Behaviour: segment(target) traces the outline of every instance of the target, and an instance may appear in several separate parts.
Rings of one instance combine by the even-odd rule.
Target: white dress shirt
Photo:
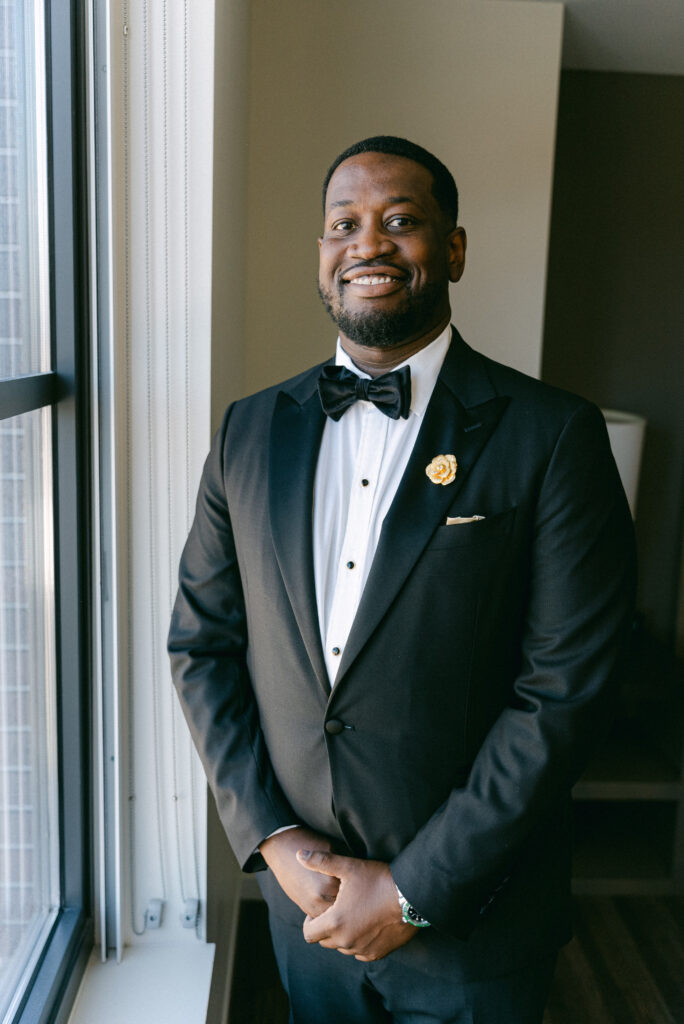
[[[339,665],[372,563],[385,517],[390,507],[412,451],[451,338],[451,329],[449,325],[437,339],[402,363],[411,369],[411,406],[408,418],[392,420],[368,401],[356,401],[336,422],[328,417],[324,429],[317,464],[314,490],[313,535],[314,574],[320,632],[329,680],[334,685]],[[335,362],[365,378],[369,376],[358,368],[343,349],[338,338]]]

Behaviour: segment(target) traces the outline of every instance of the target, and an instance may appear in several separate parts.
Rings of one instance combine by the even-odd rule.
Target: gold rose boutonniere
[[[455,478],[457,467],[457,460],[453,454],[436,455],[427,467],[425,471],[430,480],[435,484],[447,485],[451,483]]]

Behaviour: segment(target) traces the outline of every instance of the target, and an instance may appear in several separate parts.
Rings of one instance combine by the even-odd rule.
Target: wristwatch
[[[395,884],[398,897],[398,901],[401,908],[403,921],[415,927],[421,928],[430,927],[430,922],[418,913],[412,905],[410,905],[399,889]]]

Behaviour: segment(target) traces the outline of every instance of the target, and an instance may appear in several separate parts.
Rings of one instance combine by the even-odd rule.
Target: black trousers
[[[290,1024],[460,1024],[541,1024],[557,958],[556,948],[540,950],[533,962],[512,972],[473,981],[454,979],[448,972],[428,971],[407,965],[405,956],[399,960],[390,955],[382,960],[366,964],[332,950],[305,942],[300,928],[271,913],[270,918],[272,940],[282,982],[290,1000]]]

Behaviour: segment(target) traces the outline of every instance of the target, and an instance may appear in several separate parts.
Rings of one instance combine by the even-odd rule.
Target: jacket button
[[[328,734],[333,735],[337,735],[341,733],[344,729],[344,724],[340,721],[336,719],[329,719],[325,724],[325,730]]]

